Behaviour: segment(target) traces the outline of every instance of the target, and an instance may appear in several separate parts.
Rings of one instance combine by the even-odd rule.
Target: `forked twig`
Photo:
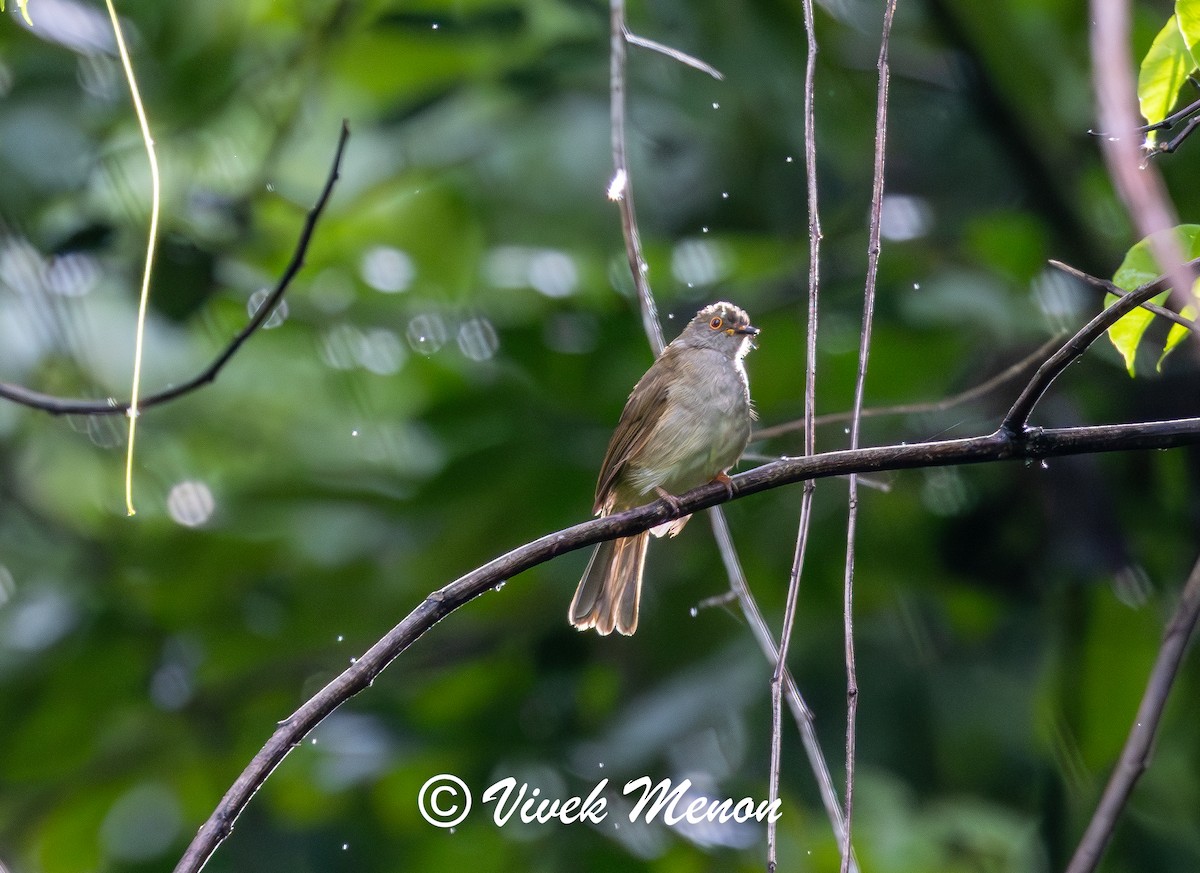
[[[140,411],[173,401],[213,381],[246,341],[267,321],[304,264],[307,251],[317,224],[330,198],[340,174],[341,161],[349,136],[348,122],[343,121],[331,169],[319,196],[308,212],[291,259],[273,289],[244,328],[239,332],[204,370],[184,382],[141,399],[138,405]],[[125,415],[130,402],[112,400],[102,401],[66,399],[7,383],[0,383],[0,398],[55,415]]]

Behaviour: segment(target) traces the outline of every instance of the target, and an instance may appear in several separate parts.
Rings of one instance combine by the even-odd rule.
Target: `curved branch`
[[[1092,319],[1055,353],[1046,360],[1022,392],[1003,421],[1001,429],[1017,434],[1026,426],[1033,409],[1056,378],[1092,344],[1123,316],[1171,286],[1172,277],[1167,274],[1127,293],[1113,285],[1113,292],[1121,296]],[[1200,266],[1200,258],[1179,265],[1181,269],[1191,271]],[[1051,262],[1054,266],[1071,270],[1058,262]]]
[[[1192,570],[1167,628],[1128,737],[1098,806],[1067,868],[1065,873],[1090,873],[1096,868],[1116,826],[1117,819],[1127,803],[1137,781],[1148,766],[1153,741],[1165,707],[1166,701],[1184,655],[1188,641],[1200,617],[1200,560]]]
[[[139,412],[172,401],[214,381],[224,367],[250,336],[266,322],[304,264],[306,253],[317,223],[340,176],[340,166],[349,135],[348,121],[343,121],[332,165],[322,191],[307,215],[291,259],[272,291],[258,308],[254,316],[207,367],[191,379],[160,392],[137,400]],[[22,386],[0,382],[0,398],[55,415],[73,414],[86,415],[125,415],[130,406],[130,401],[66,399],[31,390]]]
[[[236,819],[273,770],[310,731],[348,699],[368,687],[391,662],[435,624],[455,610],[517,574],[564,554],[599,542],[639,533],[669,520],[745,496],[812,479],[893,470],[971,464],[1010,459],[1034,460],[1087,453],[1169,448],[1200,444],[1200,417],[1156,422],[1055,429],[1028,428],[1019,435],[1001,429],[990,435],[961,439],[830,452],[821,455],[782,459],[734,476],[729,492],[723,483],[712,483],[686,493],[671,505],[661,500],[631,510],[578,524],[521,546],[472,571],[431,594],[351,666],[282,722],[239,776],[193,840],[175,869],[176,873],[196,873],[230,832]]]

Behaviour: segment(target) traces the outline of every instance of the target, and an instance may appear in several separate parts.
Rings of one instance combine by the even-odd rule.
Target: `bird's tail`
[[[599,544],[594,552],[571,603],[569,615],[571,623],[579,630],[593,629],[605,636],[615,630],[624,635],[631,635],[636,630],[643,570],[649,534],[644,532],[636,535]]]

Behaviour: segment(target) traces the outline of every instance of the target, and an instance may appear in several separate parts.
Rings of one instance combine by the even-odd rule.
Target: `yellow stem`
[[[149,163],[152,188],[150,224],[138,311],[130,405],[128,409],[129,429],[125,476],[125,501],[128,515],[137,514],[133,504],[132,479],[134,452],[144,342],[150,281],[157,238],[160,206],[160,182],[159,169],[153,139],[127,48],[112,0],[105,0],[110,17],[120,57],[138,120]]]

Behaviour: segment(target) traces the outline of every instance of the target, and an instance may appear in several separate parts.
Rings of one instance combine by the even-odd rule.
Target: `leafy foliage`
[[[0,861],[14,873],[165,870],[273,726],[439,585],[517,544],[585,518],[606,441],[628,391],[650,362],[609,202],[607,7],[570,1],[166,2],[121,3],[164,166],[164,237],[148,337],[147,388],[186,378],[220,349],[282,267],[325,172],[343,116],[354,132],[342,180],[279,322],[253,338],[213,386],[142,417],[136,519],[122,513],[120,418],[60,419],[0,404]],[[860,688],[858,857],[874,872],[1059,869],[1090,810],[1128,724],[1179,580],[1195,558],[1196,455],[1174,453],[896,474],[861,494],[857,615]],[[495,826],[484,812],[445,833],[420,820],[416,794],[429,776],[453,771],[478,790],[505,775],[571,794],[638,776],[704,778],[720,796],[762,796],[767,768],[768,668],[735,614],[696,605],[727,587],[702,518],[651,552],[642,626],[630,641],[573,632],[565,609],[587,556],[565,554],[446,619],[284,761],[209,865],[209,870],[761,870],[761,830]],[[1097,300],[1044,266],[1050,256],[1102,273],[1121,261],[1130,236],[1089,137],[1085,12],[1079,3],[902,5],[895,38],[884,250],[868,404],[935,400],[982,381],[1095,310]],[[652,280],[669,334],[703,303],[726,297],[746,307],[764,334],[747,367],[763,426],[795,419],[801,409],[806,243],[800,109],[804,38],[795,5],[664,1],[631,10],[633,29],[710,61],[726,75],[721,84],[656,54],[630,49],[630,161]],[[102,19],[90,5],[61,0],[29,29],[0,23],[0,379],[68,396],[117,396],[126,390],[148,187],[143,158]],[[874,110],[877,11],[846,3],[819,10],[818,120],[824,233],[818,411],[847,409],[855,370]],[[820,483],[792,664],[838,778],[844,698],[840,607],[845,488]],[[1107,864],[1110,871],[1194,869],[1200,861],[1196,801],[1200,725],[1177,706]],[[1196,413],[1193,360],[1173,354],[1151,378],[1130,384],[1117,352],[1099,348],[1061,379],[1036,423],[1104,422]],[[777,626],[794,542],[798,493],[784,489],[735,503],[728,512],[752,590]],[[792,732],[786,734],[781,856],[792,869],[829,870],[837,852]],[[967,406],[866,420],[864,444],[990,431],[1015,392],[1011,384]],[[1200,198],[1200,176],[1185,153],[1162,167],[1181,206]],[[751,446],[761,456],[797,452],[800,440],[787,435]],[[845,444],[841,424],[818,433],[821,451]],[[1193,662],[1178,688],[1183,701],[1200,691]],[[1146,50],[1162,19],[1144,19]]]

